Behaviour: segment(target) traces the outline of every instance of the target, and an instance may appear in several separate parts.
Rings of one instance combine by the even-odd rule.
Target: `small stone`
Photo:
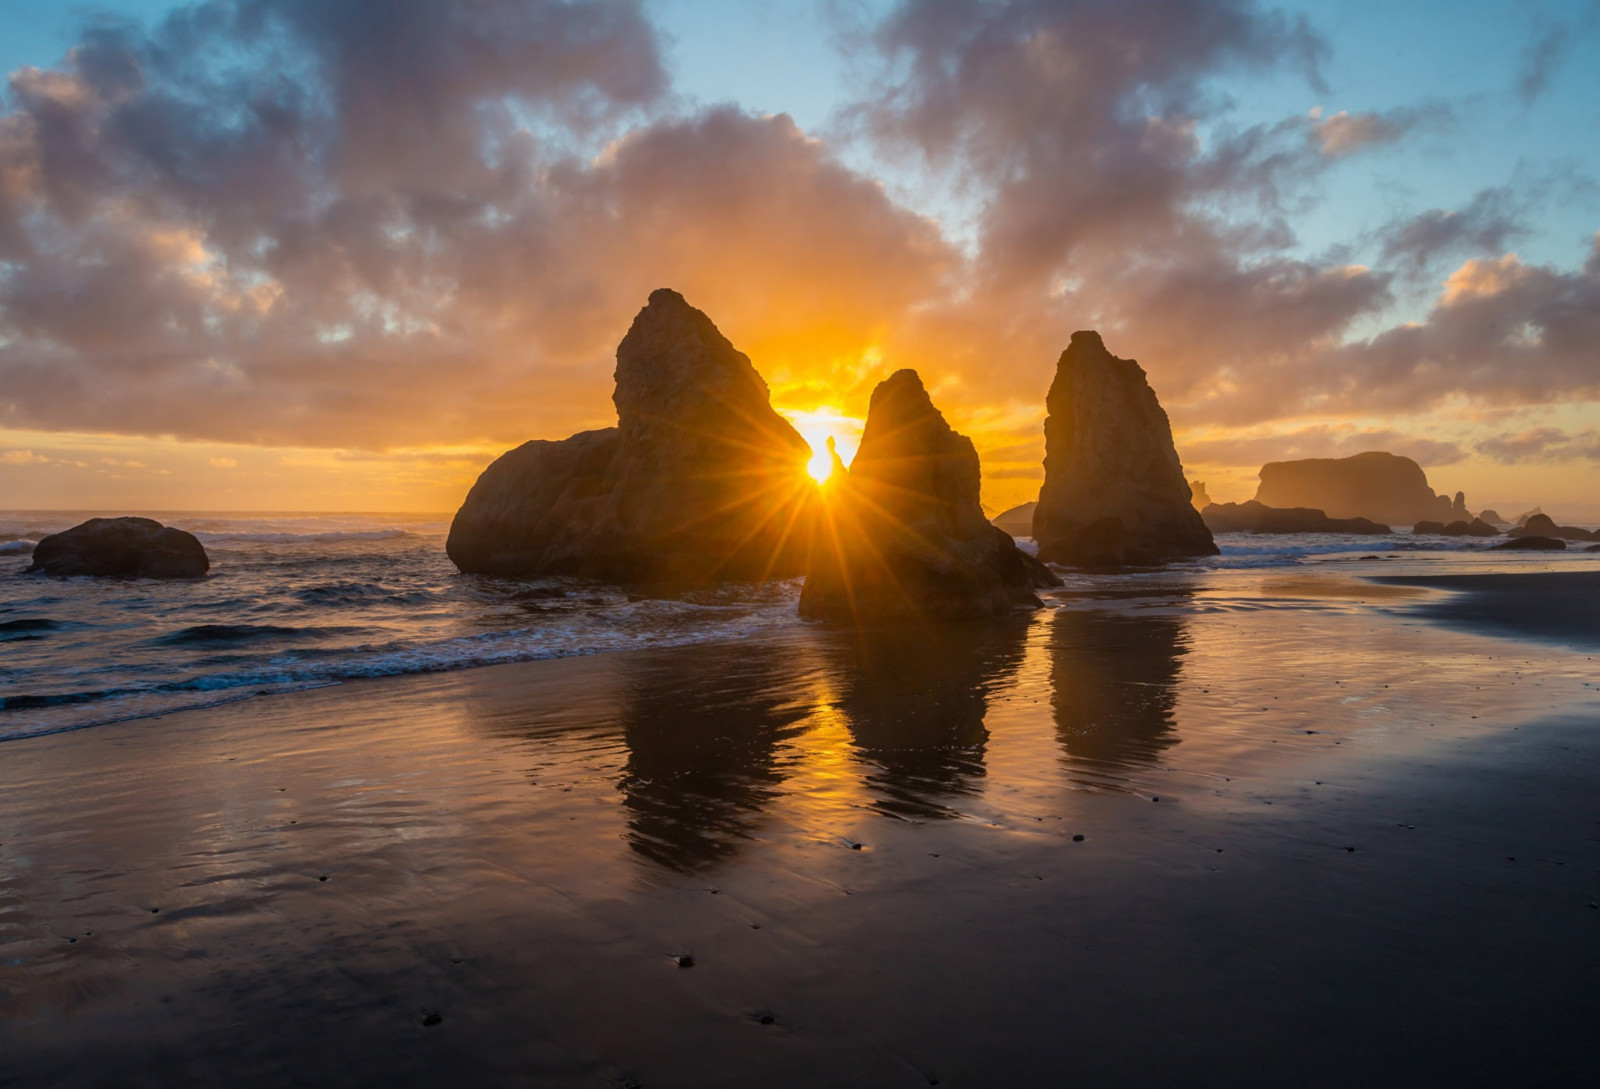
[[[1350,853],[1354,853],[1356,849],[1352,846],[1346,846],[1346,851]]]
[[[774,1024],[776,1020],[775,1015],[769,1012],[761,1011],[753,1015],[755,1020],[762,1025],[769,1025]]]
[[[1074,834],[1072,838],[1074,842],[1082,842],[1085,840],[1085,836],[1082,834]]]
[[[427,1012],[421,1019],[421,1023],[423,1027],[433,1027],[439,1025],[442,1021],[442,1015],[436,1012]]]
[[[674,957],[674,960],[678,967],[683,968],[690,968],[695,966],[696,962],[694,957],[689,954],[681,954]]]
[[[159,913],[160,909],[159,907],[153,907],[149,909],[149,913],[154,914]]]
[[[1153,802],[1158,802],[1161,800],[1159,796],[1155,796],[1151,798]]]
[[[858,851],[862,849],[862,844],[859,842],[850,842],[850,849]]]
[[[319,882],[327,882],[329,878],[328,875],[325,874],[318,877]]]

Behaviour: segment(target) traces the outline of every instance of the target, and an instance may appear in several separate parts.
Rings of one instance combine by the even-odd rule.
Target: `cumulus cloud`
[[[1502,189],[1389,225],[1373,266],[1303,254],[1289,225],[1336,159],[1406,138],[1439,115],[1425,108],[1307,114],[1299,104],[1272,123],[1235,125],[1216,78],[1240,72],[1297,73],[1325,101],[1317,70],[1326,47],[1308,25],[1247,0],[981,0],[900,3],[866,31],[869,94],[845,116],[853,153],[909,158],[955,184],[978,211],[972,246],[960,245],[789,119],[721,107],[685,114],[670,93],[656,35],[638,3],[597,0],[213,0],[180,9],[151,30],[110,22],[93,25],[59,69],[16,72],[0,127],[0,426],[153,435],[306,448],[487,447],[608,423],[613,349],[650,289],[672,285],[709,312],[781,392],[817,403],[863,402],[872,381],[896,366],[915,365],[959,422],[989,429],[995,479],[1038,473],[1038,415],[1056,358],[1075,328],[1101,328],[1113,352],[1141,360],[1176,424],[1243,427],[1286,418],[1416,408],[1453,396],[1513,404],[1594,393],[1600,253],[1578,272],[1528,265],[1507,254],[1521,211]],[[1373,333],[1408,277],[1431,274],[1458,261],[1425,320]],[[1294,441],[1334,449],[1349,436],[1304,434]],[[1433,464],[1460,452],[1415,439]]]
[[[0,276],[0,423],[15,427],[71,427],[274,444],[381,446],[521,437],[606,422],[613,347],[652,288],[675,285],[772,362],[847,356],[891,316],[932,293],[950,254],[932,223],[894,206],[876,184],[849,171],[785,117],[751,117],[728,107],[688,118],[650,117],[666,85],[653,32],[636,4],[554,0],[321,4],[312,0],[236,0],[181,9],[152,33],[110,25],[91,31],[59,71],[23,70],[12,79],[13,111],[0,120],[0,256],[13,261]]]
[[[11,466],[26,466],[48,464],[52,459],[35,453],[31,450],[24,449],[20,450],[11,450],[0,454],[0,464]]]

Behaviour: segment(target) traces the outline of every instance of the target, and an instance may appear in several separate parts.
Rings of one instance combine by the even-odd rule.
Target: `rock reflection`
[[[623,732],[629,755],[619,783],[627,813],[631,849],[657,863],[686,873],[702,869],[732,855],[747,838],[786,775],[776,748],[814,708],[815,675],[793,646],[730,644],[704,647],[698,654],[643,658],[631,673],[622,711]]]
[[[1176,684],[1187,645],[1184,618],[1177,616],[1061,609],[1054,614],[1050,639],[1052,701],[1058,737],[1068,763],[1102,786],[1105,772],[1154,763],[1165,749],[1179,741],[1173,730]]]
[[[897,816],[924,818],[957,815],[939,799],[973,793],[985,773],[984,752],[988,734],[984,724],[990,690],[1010,677],[1022,661],[1029,617],[978,624],[925,625],[859,633],[848,652],[848,661],[840,671],[835,705],[844,718],[860,758],[868,767],[865,778],[880,810]]]

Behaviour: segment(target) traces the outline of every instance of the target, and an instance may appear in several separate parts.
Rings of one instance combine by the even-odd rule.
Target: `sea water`
[[[153,513],[154,518],[197,534],[211,558],[211,572],[203,579],[174,581],[24,576],[34,541],[91,517],[95,512],[0,512],[0,740],[40,735],[354,679],[746,637],[796,626],[800,579],[763,585],[738,584],[672,597],[643,596],[615,587],[562,578],[518,579],[461,575],[444,553],[449,516],[428,514]],[[1416,538],[1404,531],[1383,538],[1333,535],[1221,536],[1222,555],[1177,566],[1192,574],[1360,561],[1364,557],[1472,558],[1485,544],[1472,539]],[[1140,580],[1140,575],[1068,575],[1068,588]]]

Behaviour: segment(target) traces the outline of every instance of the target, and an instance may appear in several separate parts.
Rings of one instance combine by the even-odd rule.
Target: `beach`
[[[1070,582],[1043,611],[1008,623],[859,633],[812,624],[730,640],[346,683],[4,744],[0,762],[0,1085],[37,1085],[1185,1085],[1532,1084],[1581,1079],[1600,1057],[1593,978],[1600,961],[1600,676],[1594,627],[1514,630],[1520,583],[1492,578],[1466,590],[1353,560],[1312,570],[1195,572]],[[1549,592],[1595,604],[1597,572],[1568,566]]]

